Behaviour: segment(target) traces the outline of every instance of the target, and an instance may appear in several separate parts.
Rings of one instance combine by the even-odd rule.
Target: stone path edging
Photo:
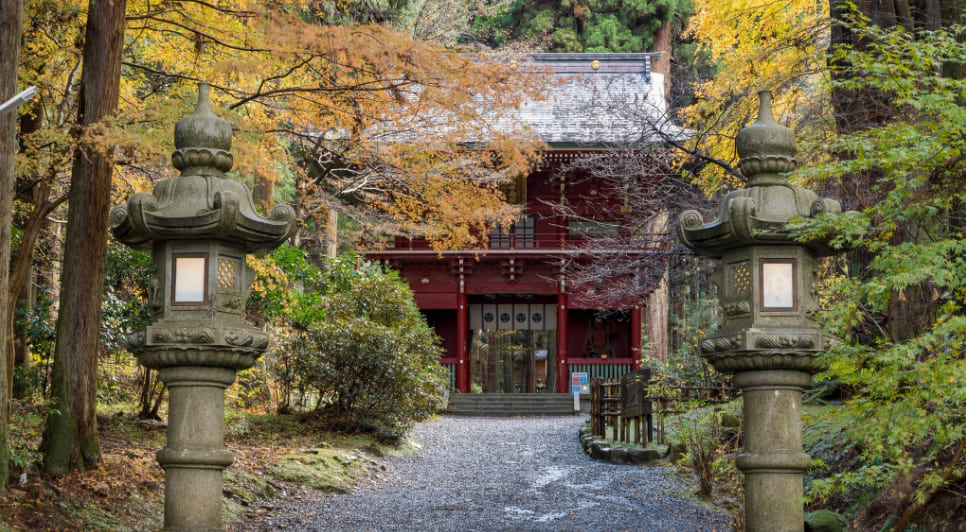
[[[667,452],[663,453],[656,449],[650,449],[634,445],[626,445],[596,438],[592,435],[588,424],[581,427],[578,431],[578,437],[584,452],[593,458],[617,464],[630,464],[642,466],[657,466],[672,465],[681,452],[674,444],[668,446]]]

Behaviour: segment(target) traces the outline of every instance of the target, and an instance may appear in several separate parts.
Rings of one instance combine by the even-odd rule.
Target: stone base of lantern
[[[222,471],[233,463],[233,454],[224,447],[224,390],[235,381],[235,370],[231,368],[198,366],[176,366],[159,369],[160,378],[169,389],[169,407],[167,444],[157,455],[157,459],[166,472],[164,531],[200,530],[222,530]]]

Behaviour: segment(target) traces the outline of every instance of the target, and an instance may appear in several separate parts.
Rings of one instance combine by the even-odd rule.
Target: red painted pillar
[[[568,309],[567,293],[558,293],[557,316],[557,389],[558,393],[570,393],[569,379],[568,350],[568,335],[567,331],[568,325],[567,317]]]
[[[465,293],[459,293],[457,300],[457,351],[456,388],[461,392],[466,393],[470,393],[470,362],[468,359],[468,334],[469,330],[468,319],[467,297]]]
[[[632,368],[634,370],[640,369],[643,356],[642,347],[642,311],[639,305],[632,308],[631,316],[631,355],[633,359]]]

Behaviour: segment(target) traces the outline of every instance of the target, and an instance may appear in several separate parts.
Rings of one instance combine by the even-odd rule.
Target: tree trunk
[[[669,280],[668,272],[664,271],[655,289],[646,297],[645,310],[645,333],[647,337],[647,342],[650,346],[648,353],[651,358],[662,361],[666,361],[668,356],[668,317],[670,313]]]
[[[879,126],[893,116],[896,111],[891,98],[884,97],[880,92],[871,89],[847,90],[839,88],[832,91],[832,101],[838,133],[846,134]],[[917,29],[916,21],[912,18],[908,0],[858,0],[854,3],[858,11],[869,19],[870,24],[884,28],[888,28],[901,24],[909,30]],[[865,35],[856,33],[836,21],[844,20],[850,9],[837,0],[830,0],[830,13],[833,20],[831,31],[830,50],[838,46],[847,45],[855,49],[865,49]],[[842,64],[830,63],[832,79],[841,79],[850,75],[846,58]]]
[[[338,252],[338,229],[339,211],[332,207],[328,207],[327,222],[325,226],[325,254],[329,259],[333,259],[337,258]]]
[[[17,111],[13,110],[0,116],[0,298],[7,293],[9,286],[9,270],[12,229],[13,199],[15,178],[14,156],[16,152],[16,133]],[[4,103],[17,93],[17,78],[23,11],[22,0],[0,0],[0,103]],[[8,432],[9,402],[10,387],[7,377],[8,343],[6,321],[6,314],[13,311],[5,303],[0,309],[0,381],[0,493],[4,493],[8,478],[9,455]]]
[[[50,184],[45,181],[41,181],[34,186],[34,206],[21,228],[22,234],[16,257],[10,270],[10,278],[8,288],[7,302],[11,310],[6,317],[8,330],[13,330],[15,317],[14,312],[26,297],[26,307],[31,308],[33,300],[30,289],[32,272],[32,256],[41,233],[46,223],[47,216],[63,203],[66,197],[50,199],[51,189]],[[14,365],[20,365],[11,351],[8,360],[11,372]],[[13,345],[15,339],[11,336],[9,345]]]
[[[74,154],[69,202],[60,311],[57,324],[50,411],[48,415],[41,446],[47,472],[61,474],[72,468],[84,469],[101,461],[96,422],[96,375],[105,261],[113,159],[110,149],[82,143]],[[123,41],[126,0],[91,0],[84,45],[78,121],[82,126],[92,126],[116,110],[119,96],[120,64]]]
[[[670,77],[672,46],[672,27],[673,14],[661,24],[655,35],[654,41],[651,47],[651,52],[660,52],[661,56],[655,59],[652,63],[652,72],[664,75],[664,94],[665,104],[669,104],[670,98],[671,76]]]
[[[254,179],[254,184],[252,188],[252,194],[256,207],[264,213],[270,212],[275,203],[274,198],[274,181],[260,172],[256,172]]]
[[[24,218],[14,219],[14,226],[23,233],[10,271],[8,308],[15,309],[8,317],[8,330],[12,330],[13,355],[7,360],[13,360],[13,367],[30,364],[30,344],[25,330],[14,328],[15,314],[20,308],[28,313],[33,309],[35,298],[33,287],[34,270],[32,260],[40,233],[47,224],[46,217],[66,199],[62,197],[50,202],[51,187],[48,181],[34,179],[35,176],[25,177],[20,175],[15,185],[17,200],[34,204],[33,211]],[[39,98],[32,100],[30,110],[20,115],[19,134],[19,147],[21,152],[26,150],[24,139],[29,135],[39,130],[42,125],[43,107]]]
[[[12,330],[13,337],[14,353],[13,359],[15,367],[23,366],[27,367],[30,363],[30,345],[28,337],[24,328]],[[32,282],[25,283],[16,302],[15,309],[22,309],[24,313],[28,315],[33,310],[34,294]]]

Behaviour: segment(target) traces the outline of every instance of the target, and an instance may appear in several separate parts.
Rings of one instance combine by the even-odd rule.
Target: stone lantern
[[[152,323],[128,337],[127,343],[142,365],[159,371],[159,377],[170,390],[167,444],[156,456],[166,473],[164,530],[221,530],[222,471],[233,462],[233,455],[223,446],[224,390],[234,382],[236,371],[251,367],[268,346],[269,336],[245,321],[245,307],[254,275],[246,263],[246,254],[267,252],[283,243],[294,230],[295,211],[287,205],[276,206],[268,219],[257,214],[248,187],[225,177],[233,165],[231,124],[212,114],[208,84],[200,84],[198,104],[193,114],[177,122],[172,162],[182,175],[158,182],[152,194],[134,193],[127,204],[112,209],[109,229],[120,242],[137,249],[151,251],[154,269],[149,288],[149,303],[152,313]]]
[[[701,354],[720,372],[735,373],[734,382],[743,392],[744,449],[735,462],[745,476],[745,519],[748,532],[803,531],[803,475],[812,462],[802,447],[801,397],[813,374],[821,369],[818,355],[835,340],[822,332],[813,315],[818,309],[817,259],[835,253],[822,241],[797,242],[785,227],[793,217],[808,218],[824,213],[841,213],[840,205],[835,200],[818,197],[814,192],[788,184],[786,174],[795,168],[795,137],[791,130],[776,123],[771,110],[770,92],[761,90],[758,121],[738,132],[736,143],[740,169],[747,178],[747,188],[728,193],[719,206],[717,218],[706,224],[699,212],[692,210],[679,214],[678,233],[680,240],[697,254],[722,259],[714,274],[723,314],[723,327],[702,343]]]

